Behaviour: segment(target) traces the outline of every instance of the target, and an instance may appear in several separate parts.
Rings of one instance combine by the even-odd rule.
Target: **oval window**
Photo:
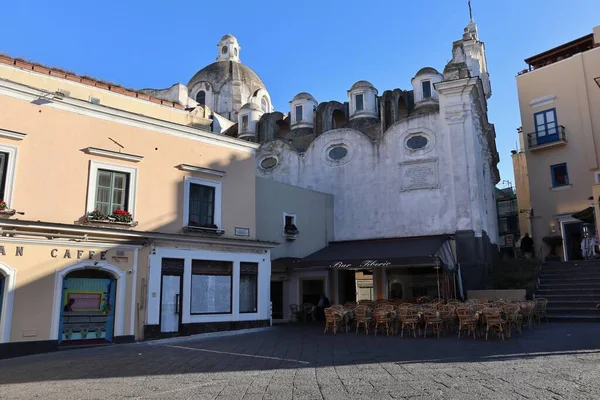
[[[263,159],[260,164],[263,169],[271,169],[278,165],[278,160],[274,157],[268,157],[264,159]]]
[[[346,147],[342,146],[336,146],[331,149],[328,153],[329,158],[336,161],[343,159],[348,153],[348,151]]]
[[[227,53],[228,49],[228,47],[227,46],[223,46],[222,49],[222,53],[225,54]]]
[[[406,143],[406,146],[411,149],[416,150],[421,149],[427,146],[428,142],[428,139],[424,136],[420,135],[416,135],[409,138]]]

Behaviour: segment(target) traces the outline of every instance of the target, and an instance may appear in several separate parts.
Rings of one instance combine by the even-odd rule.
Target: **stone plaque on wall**
[[[400,164],[401,190],[406,191],[422,189],[435,189],[439,188],[438,169],[438,159],[417,160],[406,162]]]

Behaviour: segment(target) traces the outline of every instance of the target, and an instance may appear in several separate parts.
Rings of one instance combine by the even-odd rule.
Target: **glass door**
[[[161,333],[173,333],[179,331],[181,304],[181,276],[171,275],[162,275],[162,282],[161,307],[160,323],[161,327]]]

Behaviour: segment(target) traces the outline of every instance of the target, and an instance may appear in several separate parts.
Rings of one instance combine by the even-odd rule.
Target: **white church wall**
[[[300,155],[282,142],[271,142],[261,147],[259,160],[272,153],[277,155],[280,165],[269,171],[258,169],[259,175],[283,182],[332,194],[334,198],[334,240],[356,240],[374,238],[428,235],[450,233],[456,231],[456,222],[452,180],[453,173],[448,139],[444,137],[439,115],[430,114],[420,117],[403,120],[391,127],[385,134],[381,143],[375,144],[360,132],[349,129],[340,129],[327,132],[319,136],[310,146],[304,155]],[[406,140],[420,132],[429,140],[428,147],[421,150],[410,150],[405,145]],[[327,156],[328,150],[338,145],[344,146],[348,154],[339,161],[331,161]]]

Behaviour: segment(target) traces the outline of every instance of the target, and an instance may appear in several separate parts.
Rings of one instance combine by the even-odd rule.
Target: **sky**
[[[467,0],[434,0],[424,1],[390,0],[359,1],[353,0],[306,0],[291,2],[278,0],[210,2],[199,1],[121,0],[86,1],[74,0],[24,0],[6,2],[2,6],[3,17],[0,26],[0,52],[134,88],[166,88],[177,82],[186,84],[193,74],[216,59],[218,41],[226,32],[236,36],[241,46],[240,60],[259,74],[265,84],[276,110],[287,112],[290,100],[299,92],[308,91],[319,101],[347,101],[347,91],[357,80],[368,80],[382,93],[389,89],[411,90],[411,79],[420,68],[431,65],[440,72],[451,58],[452,42],[460,39],[469,19]],[[521,126],[515,76],[527,67],[523,59],[588,34],[600,23],[600,0],[472,0],[473,17],[478,25],[480,40],[485,41],[488,67],[492,85],[492,96],[488,103],[490,122],[495,124],[500,162],[499,167],[502,180],[514,181],[510,151],[516,148],[517,128]]]

